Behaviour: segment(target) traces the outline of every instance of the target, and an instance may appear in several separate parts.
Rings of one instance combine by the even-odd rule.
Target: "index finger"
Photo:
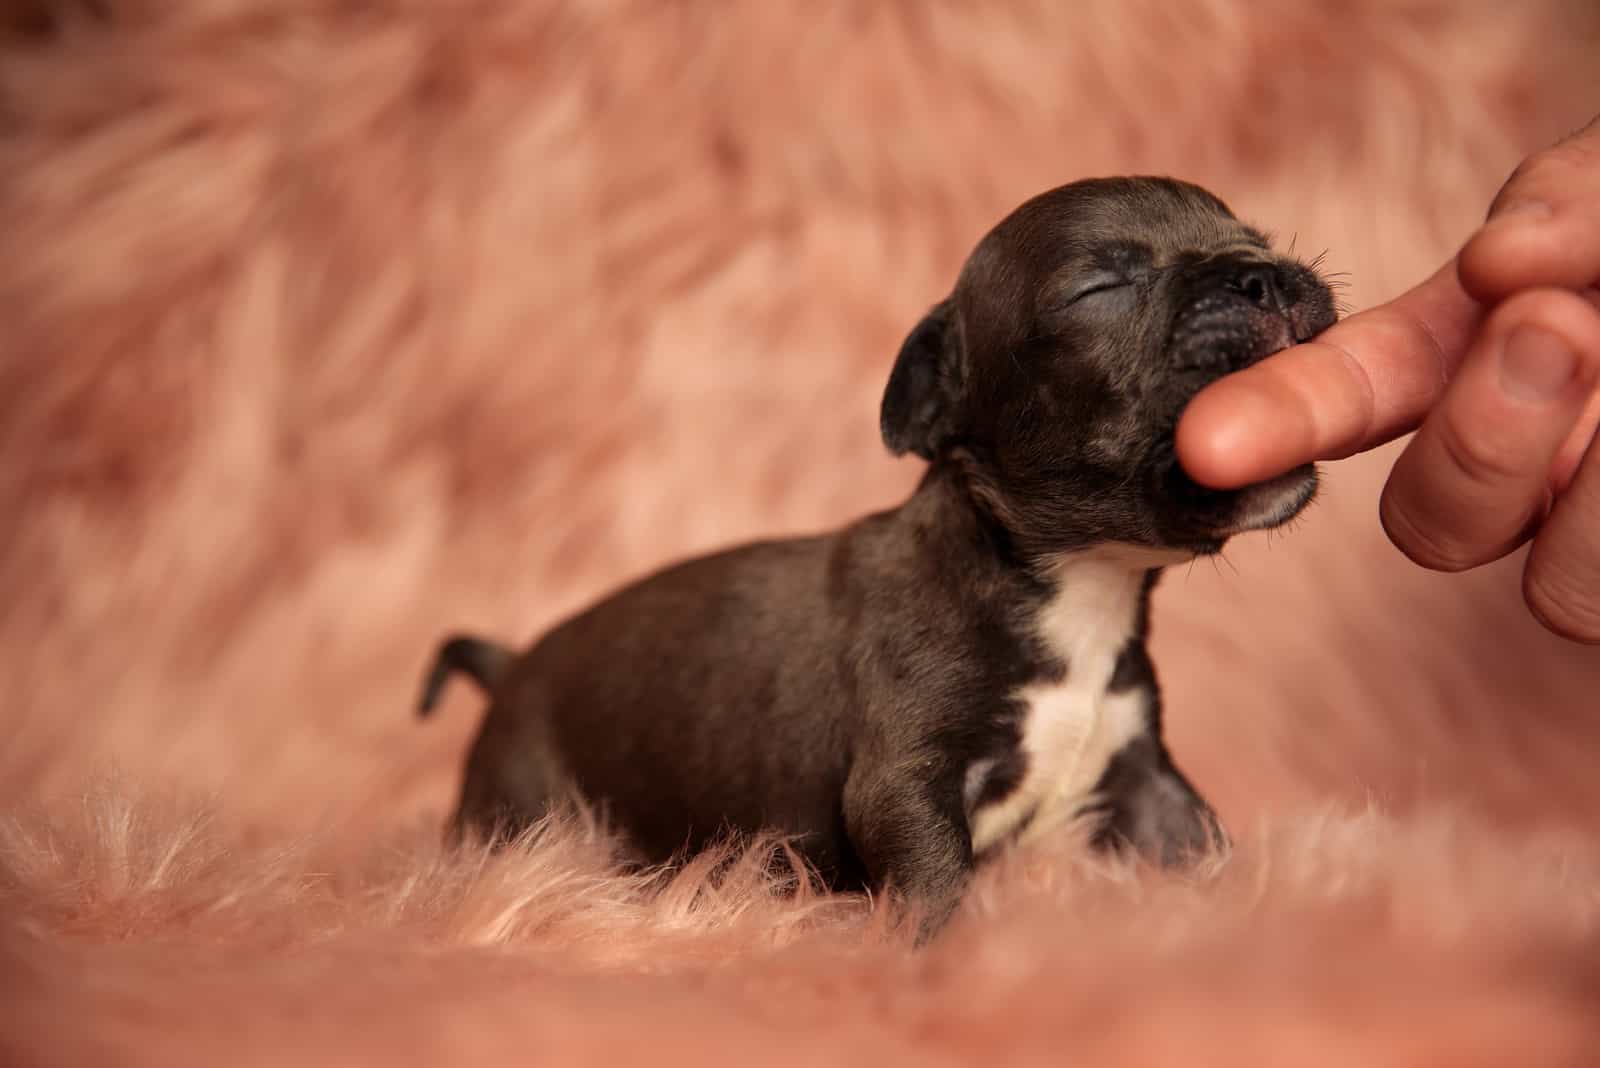
[[[1388,302],[1341,321],[1311,341],[1291,347],[1202,390],[1188,405],[1177,429],[1176,448],[1183,469],[1199,483],[1218,489],[1237,488],[1277,476],[1310,461],[1341,458],[1376,446],[1414,429],[1439,397],[1461,361],[1482,317],[1480,306],[1462,289],[1454,260],[1420,285]]]

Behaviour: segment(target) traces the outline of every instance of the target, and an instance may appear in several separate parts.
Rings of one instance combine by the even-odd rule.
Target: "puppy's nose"
[[[1284,278],[1274,265],[1257,263],[1239,265],[1226,278],[1226,286],[1260,308],[1273,311],[1286,312],[1288,304],[1285,295]]]

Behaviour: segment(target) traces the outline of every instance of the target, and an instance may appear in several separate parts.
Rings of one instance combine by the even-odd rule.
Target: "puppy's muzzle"
[[[1215,258],[1196,268],[1189,280],[1188,297],[1174,323],[1168,349],[1175,373],[1169,426],[1174,431],[1181,412],[1195,393],[1222,376],[1243,369],[1291,345],[1310,339],[1337,319],[1330,290],[1313,271],[1295,262],[1243,256]],[[1278,526],[1300,512],[1313,498],[1318,481],[1311,464],[1265,483],[1227,492],[1208,489],[1191,481],[1177,463],[1170,430],[1160,443],[1152,471],[1168,500],[1178,503],[1188,518],[1187,529],[1172,536],[1200,551],[1213,551],[1234,534]]]
[[[1186,279],[1185,298],[1178,303],[1182,309],[1173,324],[1169,345],[1178,372],[1201,376],[1203,381],[1190,383],[1196,390],[1216,377],[1242,369],[1286,347],[1314,336],[1334,322],[1335,314],[1330,292],[1313,271],[1295,262],[1252,257],[1217,257],[1195,267]]]
[[[1280,272],[1275,266],[1268,264],[1244,264],[1227,277],[1224,285],[1251,305],[1265,311],[1275,311],[1287,317],[1291,302],[1285,296],[1285,284]]]

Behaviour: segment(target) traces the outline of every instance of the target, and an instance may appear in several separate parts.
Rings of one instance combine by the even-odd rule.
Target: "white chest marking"
[[[1024,706],[1020,746],[1026,760],[1022,782],[1009,794],[972,812],[970,822],[973,850],[980,853],[1008,837],[1025,821],[1024,840],[1071,821],[1090,796],[1112,757],[1147,728],[1147,694],[1139,689],[1117,694],[1106,693],[1118,658],[1135,629],[1145,570],[1170,560],[1145,560],[1111,549],[1088,551],[1063,558],[1057,566],[1058,594],[1042,608],[1037,621],[1038,633],[1049,649],[1067,664],[1066,677],[1059,682],[1030,684],[1016,694]]]

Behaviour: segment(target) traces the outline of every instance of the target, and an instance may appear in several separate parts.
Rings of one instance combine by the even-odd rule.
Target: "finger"
[[[1564,141],[1528,158],[1505,184],[1491,209],[1488,221],[1464,246],[1458,258],[1461,283],[1469,294],[1490,305],[1516,292],[1542,286],[1581,289],[1600,281],[1600,122],[1599,118]]]
[[[1585,409],[1600,379],[1600,314],[1581,298],[1560,290],[1534,290],[1510,299],[1493,313],[1448,390],[1394,466],[1380,503],[1380,517],[1391,540],[1415,562],[1435,570],[1458,571],[1498,559],[1521,544],[1548,506],[1552,465]]]
[[[1550,482],[1552,493],[1559,494],[1566,490],[1574,478],[1580,462],[1588,450],[1600,425],[1600,391],[1597,391],[1591,398],[1574,431],[1568,437],[1558,454],[1552,469]]]
[[[1281,474],[1309,461],[1340,458],[1387,441],[1414,428],[1441,395],[1481,321],[1481,308],[1462,290],[1453,262],[1410,292],[1340,322],[1310,342],[1290,348],[1206,387],[1190,402],[1180,421],[1176,438],[1177,454],[1186,472],[1199,483],[1219,489],[1236,488]]]
[[[1559,497],[1535,540],[1524,572],[1523,593],[1530,610],[1548,629],[1567,638],[1588,643],[1600,643],[1600,448],[1591,445],[1568,491]]]
[[[1556,494],[1563,493],[1574,477],[1580,462],[1600,428],[1600,390],[1591,399],[1575,429],[1564,444],[1556,459],[1551,476],[1551,489]],[[1600,313],[1600,288],[1591,287],[1580,294]]]

